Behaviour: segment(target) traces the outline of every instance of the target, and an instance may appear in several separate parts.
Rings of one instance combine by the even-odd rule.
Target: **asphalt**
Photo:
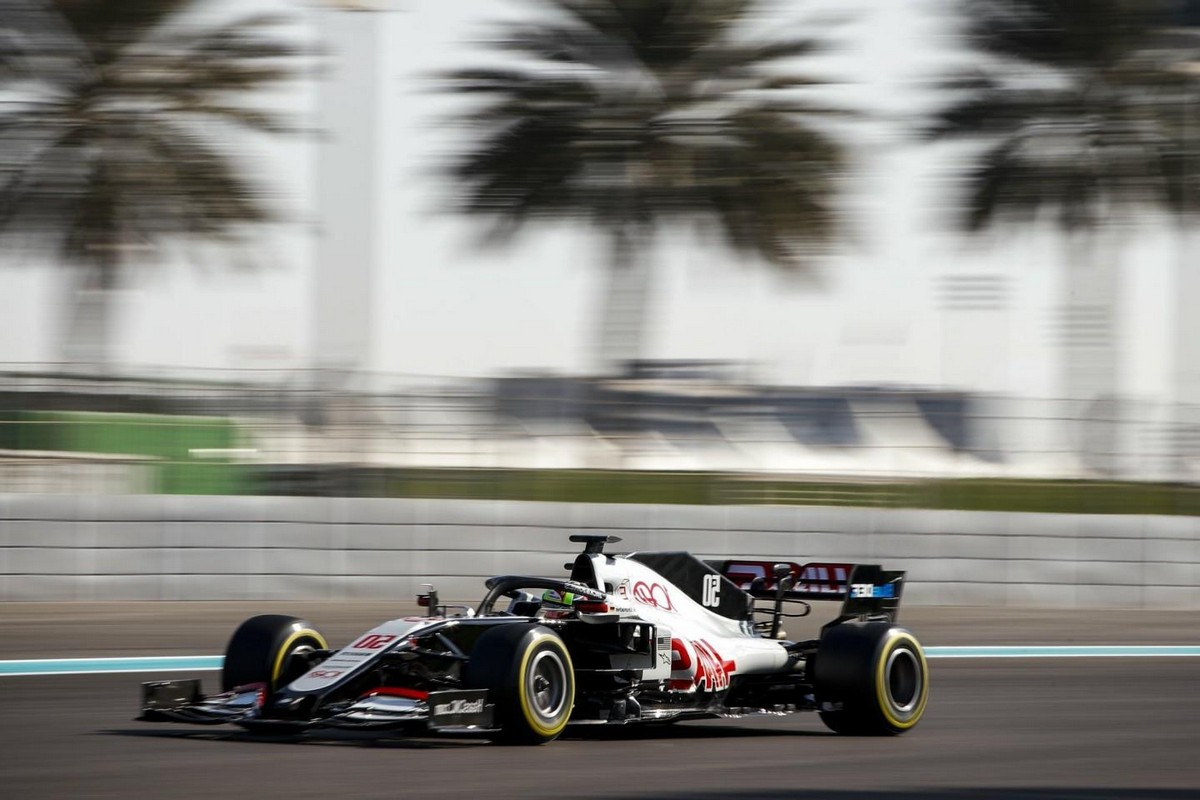
[[[290,739],[262,738],[234,729],[134,723],[139,682],[154,676],[120,675],[0,678],[0,796],[18,798],[398,798],[746,798],[911,800],[918,798],[1105,800],[1112,798],[1200,799],[1200,658],[1073,659],[941,660],[932,663],[932,694],[925,720],[905,736],[885,739],[848,739],[828,733],[814,715],[705,722],[574,734],[538,748],[505,748],[473,739],[400,739],[377,735],[330,734]],[[220,653],[233,626],[250,612],[291,610],[315,620],[336,643],[386,617],[411,611],[406,605],[152,604],[6,604],[0,607],[0,658]],[[1200,615],[1182,613],[1033,611],[912,608],[903,619],[927,644],[1195,644],[1200,642]],[[196,673],[211,684],[215,673]]]

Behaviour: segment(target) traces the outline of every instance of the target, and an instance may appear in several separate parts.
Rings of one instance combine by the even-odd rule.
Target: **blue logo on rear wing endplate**
[[[852,584],[850,588],[850,597],[855,598],[895,598],[895,585],[891,583],[881,585],[869,584]]]

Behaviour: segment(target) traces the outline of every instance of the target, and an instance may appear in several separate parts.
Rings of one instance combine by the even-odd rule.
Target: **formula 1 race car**
[[[429,615],[387,620],[340,649],[331,649],[320,632],[306,621],[281,615],[254,616],[237,628],[226,649],[221,694],[203,696],[199,679],[144,683],[141,720],[210,724],[231,723],[262,732],[296,732],[317,728],[485,733],[496,742],[537,745],[557,738],[568,724],[628,724],[816,710],[827,727],[840,734],[882,735],[906,732],[922,718],[929,692],[927,663],[921,646],[911,632],[895,625],[905,573],[845,563],[779,564],[743,558],[708,563],[686,552],[604,553],[617,537],[577,535],[570,540],[585,545],[563,578],[504,575],[486,580],[487,593],[477,608],[441,605],[434,590],[419,598]],[[807,615],[810,601],[840,600],[841,612],[811,640],[789,641],[781,629],[783,618]]]

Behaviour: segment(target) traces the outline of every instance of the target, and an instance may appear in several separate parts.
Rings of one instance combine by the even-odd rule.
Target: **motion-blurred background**
[[[329,0],[1,0],[0,14],[0,474],[5,492],[345,495],[715,504],[793,503],[1121,513],[1200,512],[1200,273],[1193,225],[1200,208],[1200,3],[1192,0],[923,0],[901,3],[770,0]]]

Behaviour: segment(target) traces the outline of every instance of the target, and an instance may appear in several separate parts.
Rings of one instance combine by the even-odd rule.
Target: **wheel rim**
[[[552,650],[543,650],[534,656],[526,681],[526,695],[533,711],[540,719],[551,722],[558,718],[564,709],[567,691],[567,681],[566,668],[558,653]]]
[[[300,644],[289,649],[281,656],[279,673],[275,676],[276,689],[288,684],[300,677],[307,669],[307,662],[303,662],[303,668],[298,670],[296,658],[312,653],[317,648],[308,644]]]
[[[885,668],[885,678],[889,700],[894,709],[901,714],[909,714],[916,708],[921,698],[922,685],[921,666],[915,653],[906,647],[897,647],[889,654]]]

